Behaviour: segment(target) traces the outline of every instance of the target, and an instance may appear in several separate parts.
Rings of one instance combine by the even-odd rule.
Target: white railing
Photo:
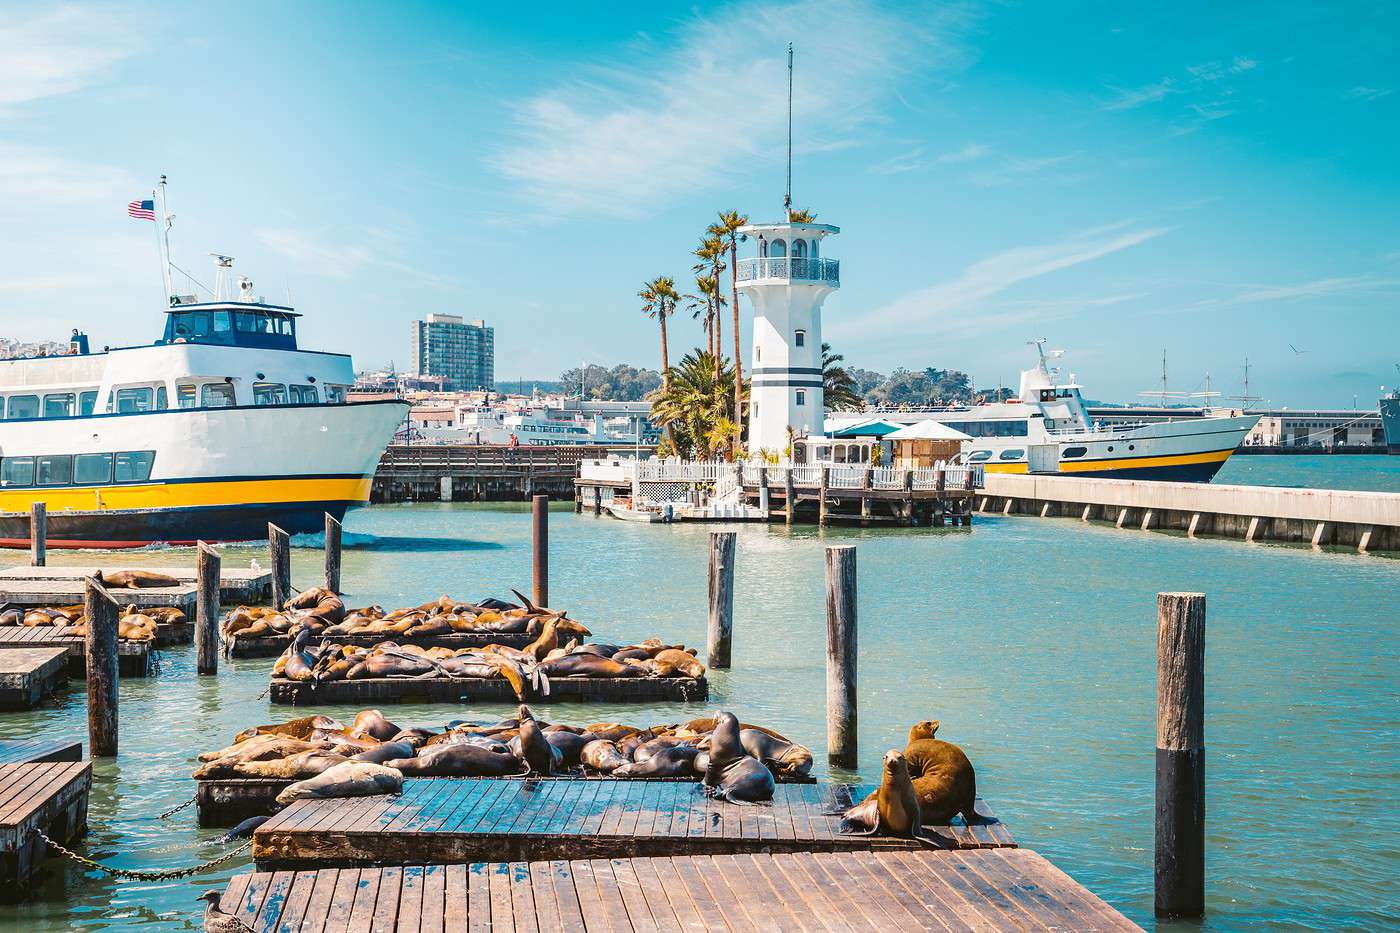
[[[675,459],[643,461],[582,461],[582,474],[585,479],[613,480],[631,478],[634,470],[637,482],[703,484],[711,486],[717,497],[736,492],[736,472],[742,471],[742,481],[747,486],[757,486],[765,469],[769,486],[783,486],[786,482],[786,474],[790,469],[794,486],[817,487],[821,481],[822,465],[771,466],[752,462],[738,464],[722,461],[690,461]],[[930,490],[938,488],[938,474],[943,472],[944,488],[951,491],[965,488],[970,470],[975,488],[983,486],[983,469],[981,465],[945,465],[909,470],[888,466],[870,467],[858,464],[845,465],[826,465],[828,489],[905,489],[906,473],[910,476],[911,489]]]
[[[742,282],[770,278],[786,280],[813,281],[839,286],[839,260],[804,257],[785,257],[781,258],[757,257],[739,260],[736,266],[737,281]]]

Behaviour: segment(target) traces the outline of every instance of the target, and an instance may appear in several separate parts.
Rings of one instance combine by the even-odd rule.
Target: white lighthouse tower
[[[839,287],[839,262],[822,256],[822,240],[839,232],[839,228],[828,224],[787,222],[749,225],[739,231],[757,246],[757,257],[738,260],[737,287],[750,298],[754,313],[748,448],[788,456],[790,438],[822,434],[825,413],[821,361],[821,306],[827,295]]]

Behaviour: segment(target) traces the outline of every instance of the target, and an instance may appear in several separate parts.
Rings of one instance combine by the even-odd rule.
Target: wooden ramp
[[[47,846],[35,834],[40,830],[64,845],[85,832],[88,798],[91,785],[91,765],[86,762],[54,762],[37,764],[0,764],[0,899],[14,900],[24,896]]]
[[[271,677],[270,698],[273,703],[298,705],[319,704],[351,704],[368,705],[404,702],[441,703],[474,702],[518,702],[513,689],[505,678],[373,678],[324,682],[292,681],[282,677]],[[670,677],[595,678],[584,677],[549,678],[549,696],[531,691],[527,700],[618,702],[698,701],[708,698],[707,678]]]
[[[221,907],[257,931],[405,930],[438,933],[463,930],[556,931],[690,931],[805,930],[894,931],[1034,930],[1129,931],[1140,928],[1040,855],[1024,848],[974,851],[863,852],[723,855],[333,869],[236,875],[223,892]]]
[[[260,867],[301,867],[329,864],[463,863],[491,859],[524,860],[583,856],[612,857],[767,851],[831,851],[861,849],[920,849],[921,842],[889,836],[841,834],[839,814],[874,788],[839,784],[779,784],[772,805],[741,805],[707,798],[698,783],[669,781],[489,780],[484,779],[406,779],[402,795],[297,801],[254,831],[253,855]],[[962,848],[1015,846],[1010,834],[979,799],[977,824],[931,828],[946,844]]]
[[[318,636],[315,640],[319,643],[346,644],[367,647],[373,647],[385,641],[392,641],[399,645],[412,645],[428,648],[434,647],[459,648],[482,648],[493,643],[515,648],[523,648],[534,641],[536,637],[522,633],[454,633],[441,635],[414,637],[391,634],[379,633],[370,635],[336,635]],[[248,637],[236,633],[225,640],[228,656],[238,658],[272,657],[280,655],[291,642],[291,635],[279,635]]]
[[[17,606],[68,606],[80,604],[84,601],[84,583],[81,578],[71,579],[0,579],[0,605],[11,604]],[[172,607],[181,609],[188,617],[193,618],[196,594],[194,584],[182,584],[174,587],[157,587],[134,589],[111,589],[111,595],[120,606],[134,605],[139,608]]]
[[[32,709],[67,682],[68,648],[57,646],[0,648],[0,710]]]
[[[196,584],[196,571],[194,567],[174,567],[143,565],[91,566],[21,566],[0,570],[0,591],[11,581],[80,581],[100,570],[107,576],[123,569],[145,570],[170,576],[189,586]],[[220,598],[223,603],[255,603],[269,599],[271,594],[271,571],[222,567],[220,574]],[[113,596],[131,591],[121,589],[112,589]]]
[[[68,663],[69,676],[85,677],[85,641],[83,637],[72,634],[72,626],[2,626],[0,630],[0,652],[11,648],[42,647],[61,647],[67,649]],[[146,676],[150,668],[151,642],[118,640],[119,672],[121,676]]]
[[[81,762],[81,742],[41,738],[26,739],[0,740],[0,764],[17,764],[51,762]]]

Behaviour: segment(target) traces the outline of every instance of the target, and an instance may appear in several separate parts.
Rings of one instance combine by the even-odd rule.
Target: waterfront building
[[[439,388],[446,391],[461,390],[491,389],[494,385],[494,329],[485,325],[483,320],[464,321],[462,316],[432,313],[424,320],[413,322],[413,371],[420,378],[433,377],[439,381]]]
[[[792,439],[822,433],[825,415],[821,355],[821,308],[826,297],[839,287],[839,262],[821,257],[823,239],[841,232],[835,225],[789,222],[747,225],[739,231],[756,245],[757,256],[737,261],[736,276],[738,289],[750,299],[754,314],[748,437],[750,450],[789,456]]]

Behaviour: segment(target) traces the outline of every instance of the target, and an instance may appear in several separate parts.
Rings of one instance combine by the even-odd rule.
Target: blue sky
[[[12,4],[0,4],[0,333],[57,337],[80,325],[101,345],[154,339],[160,326],[160,285],[150,226],[126,218],[125,203],[169,175],[175,260],[209,282],[208,251],[229,253],[269,299],[294,299],[310,346],[351,351],[362,368],[409,360],[409,322],[430,310],[485,318],[497,328],[497,378],[550,377],[578,362],[657,364],[658,337],[633,296],[646,277],[689,274],[689,250],[716,210],[735,207],[757,220],[779,217],[783,183],[785,43],[797,47],[795,201],[843,230],[823,251],[842,260],[843,288],[826,302],[826,336],[853,364],[879,370],[934,365],[970,370],[979,384],[1015,379],[1033,337],[1048,337],[1093,397],[1127,399],[1158,384],[1161,353],[1167,350],[1172,389],[1241,391],[1241,362],[1252,360],[1251,391],[1279,405],[1369,406],[1400,360],[1400,121],[1399,8],[1392,4],[907,4],[859,2],[610,5],[606,16],[587,4]],[[702,339],[689,319],[673,326],[672,353]]]

